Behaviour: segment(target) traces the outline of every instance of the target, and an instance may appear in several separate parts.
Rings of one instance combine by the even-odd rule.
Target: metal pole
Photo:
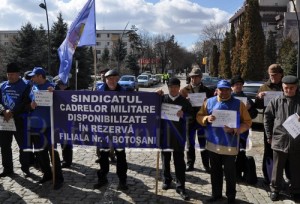
[[[45,9],[47,22],[47,29],[48,45],[48,58],[47,62],[48,60],[47,65],[48,67],[47,68],[48,74],[50,70],[50,32],[49,25],[48,14],[46,0],[44,0],[44,5],[42,2],[39,6],[44,9]]]
[[[296,16],[297,20],[298,34],[298,47],[297,62],[297,77],[299,80],[300,76],[300,28],[298,14],[295,4],[294,0],[289,0],[292,1]]]
[[[49,74],[50,68],[50,33],[49,24],[48,13],[47,9],[46,0],[44,0],[45,5],[46,9],[45,8],[46,12],[47,23],[48,35],[48,70],[47,68]]]
[[[75,61],[76,66],[75,71],[75,90],[77,90],[77,80],[78,66],[78,60]]]

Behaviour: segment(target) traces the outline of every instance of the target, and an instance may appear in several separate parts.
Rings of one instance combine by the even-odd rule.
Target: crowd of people
[[[16,127],[16,131],[0,130],[0,135],[6,135],[5,139],[1,139],[0,143],[3,169],[3,171],[0,175],[0,177],[10,176],[14,175],[12,152],[12,143],[13,135],[16,140],[20,150],[20,154],[19,158],[21,165],[21,169],[26,177],[31,177],[30,166],[34,166],[38,168],[42,171],[43,177],[37,182],[42,184],[48,181],[52,180],[52,175],[56,175],[53,183],[54,189],[59,189],[62,187],[64,180],[62,172],[62,167],[68,167],[66,164],[70,166],[72,162],[72,154],[70,150],[66,153],[65,146],[63,146],[63,151],[64,159],[61,164],[59,153],[54,149],[54,159],[52,158],[51,149],[52,147],[50,142],[51,136],[50,113],[50,107],[38,106],[35,100],[34,91],[45,90],[51,91],[68,89],[68,86],[58,79],[54,83],[50,83],[46,78],[46,71],[41,67],[36,67],[31,71],[25,72],[22,79],[20,75],[20,67],[15,63],[9,63],[7,66],[7,80],[2,83],[0,87],[0,111],[4,118],[4,121],[13,121]],[[53,162],[54,160],[55,174],[52,174],[52,170],[50,160],[50,156]]]
[[[212,194],[207,202],[215,202],[222,199],[223,175],[225,176],[226,186],[226,194],[228,203],[235,203],[236,197],[236,183],[245,177],[247,159],[245,150],[252,121],[257,115],[257,108],[264,109],[264,151],[262,169],[265,183],[270,185],[271,191],[270,198],[273,202],[279,199],[279,193],[282,189],[283,177],[284,170],[290,186],[291,195],[296,198],[300,196],[300,178],[298,174],[300,166],[297,162],[297,158],[300,154],[300,137],[293,137],[289,131],[283,127],[283,123],[295,113],[299,119],[300,109],[300,100],[297,77],[283,74],[283,70],[279,64],[272,64],[268,69],[269,79],[259,90],[255,101],[253,101],[242,92],[244,81],[240,76],[233,76],[231,80],[220,80],[215,91],[205,87],[201,81],[202,73],[199,67],[194,66],[189,74],[189,84],[181,89],[180,79],[166,77],[168,94],[160,90],[156,92],[161,96],[161,103],[177,105],[182,107],[177,113],[178,121],[162,119],[160,129],[160,143],[162,150],[162,189],[167,190],[172,186],[172,180],[170,164],[172,154],[173,156],[175,170],[176,192],[185,200],[190,200],[185,188],[185,171],[193,171],[196,158],[196,146],[195,139],[197,138],[204,170],[211,175]],[[7,81],[2,82],[0,86],[0,112],[4,121],[13,120],[16,127],[15,131],[0,130],[2,137],[0,142],[3,170],[0,177],[12,176],[14,174],[12,152],[12,141],[14,136],[20,150],[19,160],[25,177],[31,177],[30,166],[36,162],[44,175],[38,183],[44,183],[53,179],[54,183],[54,189],[60,189],[63,185],[64,180],[62,168],[70,168],[72,164],[72,144],[62,144],[62,162],[56,149],[52,159],[50,139],[51,133],[49,107],[41,107],[36,104],[33,91],[46,90],[50,91],[59,90],[69,90],[68,85],[64,83],[57,77],[54,83],[50,83],[46,78],[46,71],[40,67],[36,67],[31,71],[24,73],[24,79],[20,75],[20,69],[16,63],[8,63],[7,68]],[[101,168],[97,171],[98,181],[94,186],[95,190],[100,188],[108,183],[107,175],[109,171],[109,158],[113,152],[116,157],[116,167],[119,180],[118,190],[127,190],[127,172],[128,168],[125,149],[106,148],[108,149],[97,149],[98,162]],[[97,91],[102,92],[111,91],[121,92],[126,91],[118,84],[119,74],[116,70],[107,70],[104,76],[104,83],[94,89]],[[266,105],[264,99],[269,91],[280,91],[284,94],[274,98]],[[221,114],[233,114],[231,120],[235,122],[230,125],[224,125]],[[199,103],[195,103],[194,99],[201,96],[203,100]],[[50,160],[54,161],[54,174],[52,172]],[[186,143],[187,143],[186,163],[184,157]],[[34,149],[34,153],[26,150]],[[245,101],[238,99],[244,97]]]
[[[167,103],[174,103],[177,97],[183,97],[192,101],[192,94],[197,93],[203,93],[205,97],[204,102],[200,105],[193,105],[192,113],[187,111],[183,114],[179,111],[177,116],[182,117],[188,115],[193,119],[188,122],[182,122],[182,124],[187,124],[189,130],[186,135],[188,151],[187,152],[187,162],[186,171],[193,171],[195,160],[195,137],[198,137],[200,148],[205,146],[205,150],[201,151],[202,162],[206,172],[211,174],[212,195],[206,202],[216,202],[222,199],[223,175],[225,176],[226,186],[226,194],[228,203],[235,203],[236,195],[236,185],[237,181],[243,181],[249,172],[249,167],[245,149],[252,121],[258,114],[257,108],[264,109],[264,145],[264,151],[262,169],[264,177],[264,183],[270,186],[271,192],[270,197],[271,201],[277,201],[284,182],[284,169],[289,187],[288,191],[293,199],[299,199],[300,193],[300,178],[296,172],[300,170],[296,160],[300,150],[300,138],[291,135],[288,129],[283,127],[283,124],[291,115],[296,114],[296,124],[300,120],[299,116],[300,106],[300,97],[298,87],[299,82],[297,77],[289,75],[284,76],[282,67],[278,64],[271,64],[268,69],[269,80],[261,86],[254,102],[242,92],[244,81],[240,76],[233,76],[231,80],[219,80],[214,94],[201,83],[202,74],[200,68],[194,67],[188,76],[190,79],[189,84],[185,87],[175,96],[172,93],[172,84],[168,84],[169,92]],[[216,112],[221,110],[232,111],[236,112],[236,127],[222,126],[220,127],[213,125],[219,116]],[[175,145],[173,154],[174,160],[176,180],[176,191],[184,179],[185,174],[180,170],[186,165],[181,164],[181,155],[176,151]],[[169,161],[170,154],[167,158],[163,154],[163,184],[162,189],[166,190],[170,187]],[[270,102],[266,104],[264,98],[268,93],[268,91],[281,91],[281,94],[277,97],[272,98]],[[189,195],[181,194],[183,199],[187,199]],[[169,132],[173,138],[176,138],[176,133]],[[169,138],[169,135],[163,134],[162,138]],[[177,132],[182,132],[179,128],[175,128]],[[245,97],[245,102],[239,97]],[[171,77],[170,81],[174,81]]]

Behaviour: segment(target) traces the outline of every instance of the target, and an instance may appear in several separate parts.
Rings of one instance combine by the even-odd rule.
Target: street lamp
[[[289,0],[292,2],[296,16],[297,20],[298,34],[298,47],[297,62],[297,77],[299,80],[300,76],[300,28],[298,14],[295,4],[294,0]]]
[[[46,0],[44,0],[44,3],[40,3],[39,6],[40,7],[45,10],[46,14],[47,24],[47,28],[48,44],[48,64],[47,62],[48,68],[47,66],[48,73],[50,70],[50,40],[49,27],[49,23],[48,16],[47,7]]]

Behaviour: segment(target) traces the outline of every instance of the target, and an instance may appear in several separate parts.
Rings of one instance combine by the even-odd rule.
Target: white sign
[[[0,130],[5,131],[16,131],[16,128],[15,123],[13,118],[12,117],[9,121],[5,121],[3,116],[0,116]]]
[[[198,107],[202,106],[204,101],[206,97],[206,93],[204,92],[202,93],[189,93],[188,96],[192,105],[192,107]]]
[[[299,117],[297,113],[294,114],[288,117],[284,123],[282,124],[284,127],[293,138],[299,137],[298,136],[300,133],[300,122],[298,121]]]
[[[38,91],[34,91],[34,95],[35,99],[34,101],[36,102],[38,106],[52,106],[53,104],[53,92],[50,92],[46,90],[40,90]]]
[[[280,91],[267,91],[265,92],[264,101],[264,106],[267,106],[271,99],[276,98],[276,97],[281,95],[284,93]]]
[[[231,128],[237,128],[237,111],[229,110],[213,110],[212,115],[214,115],[216,119],[212,122],[212,127],[222,127],[227,126]]]
[[[241,101],[246,105],[247,105],[247,97],[240,97],[234,96],[235,98],[240,100]]]
[[[161,110],[161,119],[169,120],[174,121],[179,121],[179,117],[177,115],[178,111],[182,109],[182,106],[177,105],[173,104],[166,103],[162,103]]]

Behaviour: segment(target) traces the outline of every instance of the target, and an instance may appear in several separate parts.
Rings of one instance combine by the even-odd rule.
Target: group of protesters
[[[299,116],[300,107],[299,82],[296,76],[288,75],[284,76],[284,72],[282,68],[279,64],[273,64],[268,67],[269,79],[260,87],[254,102],[248,96],[245,106],[242,102],[234,101],[234,97],[246,97],[242,90],[244,80],[239,76],[233,76],[230,81],[222,80],[218,83],[216,92],[217,96],[206,99],[196,117],[197,121],[201,124],[206,136],[206,148],[209,152],[209,157],[211,172],[212,196],[208,201],[215,202],[222,198],[222,165],[224,171],[226,183],[226,195],[228,199],[228,203],[234,203],[236,190],[235,185],[237,180],[243,179],[247,166],[245,153],[246,143],[251,125],[251,120],[257,116],[257,109],[263,109],[264,117],[264,151],[262,167],[264,178],[264,183],[270,186],[271,191],[270,196],[271,201],[278,201],[284,185],[288,183],[288,194],[293,200],[298,200],[300,196],[300,177],[298,173],[300,168],[296,158],[300,156],[300,138],[290,132],[289,128],[282,126],[288,119],[294,115],[296,119],[290,123],[296,124],[300,121]],[[239,128],[229,129],[225,126],[224,128],[216,128],[211,125],[215,119],[213,110],[236,110],[240,119],[240,123]],[[271,91],[280,91],[277,97],[272,98],[270,102],[266,103],[263,98]],[[235,142],[236,136],[239,136],[239,141]],[[232,167],[235,161],[236,169],[232,169]],[[286,179],[284,181],[284,169]]]
[[[222,199],[223,177],[223,173],[225,175],[226,185],[226,194],[228,203],[235,203],[236,199],[236,182],[245,180],[246,172],[253,170],[248,168],[254,168],[255,175],[255,166],[249,166],[245,151],[251,125],[253,120],[258,114],[257,108],[264,109],[264,145],[264,151],[262,168],[264,177],[264,183],[270,186],[271,191],[270,196],[271,201],[277,201],[280,197],[280,193],[283,189],[283,185],[287,183],[289,188],[288,193],[292,199],[298,200],[300,196],[300,177],[297,172],[299,172],[300,168],[296,158],[300,155],[300,138],[292,135],[288,128],[283,126],[286,120],[296,114],[294,123],[300,122],[299,114],[300,110],[300,97],[298,87],[299,82],[296,76],[289,75],[284,76],[282,67],[278,64],[271,64],[268,69],[269,80],[259,88],[255,101],[245,95],[242,90],[244,81],[240,76],[233,76],[231,80],[219,80],[213,97],[210,90],[205,87],[201,81],[202,75],[201,70],[195,66],[189,74],[191,80],[189,85],[179,91],[180,83],[178,79],[171,78],[168,84],[169,94],[163,98],[163,102],[177,104],[183,107],[177,114],[181,119],[177,122],[165,122],[173,127],[166,131],[166,127],[162,126],[162,132],[161,137],[165,140],[170,139],[172,144],[176,179],[176,190],[185,201],[189,198],[184,189],[185,175],[184,168],[188,171],[194,171],[195,155],[195,137],[198,137],[199,147],[205,147],[201,153],[202,161],[205,171],[211,174],[212,195],[206,202],[217,202]],[[162,153],[163,182],[162,189],[166,190],[170,188],[172,179],[169,166],[171,153]],[[228,118],[223,119],[229,121],[236,119],[236,124],[232,126],[225,125],[221,126],[213,125],[219,116],[216,111],[225,111],[233,111],[237,114],[228,120]],[[192,93],[202,93],[207,97],[201,105],[202,106],[193,105],[192,110],[182,98],[192,102]],[[187,140],[187,165],[183,165],[183,159],[184,147],[177,144],[184,137],[178,138],[178,132],[184,135],[188,131]],[[270,102],[265,105],[264,98],[268,93],[268,91],[282,91],[277,97],[272,98]],[[181,129],[184,123],[190,131]],[[240,97],[246,97],[246,102],[239,98]],[[283,170],[285,170],[286,182],[284,178]]]
[[[236,203],[236,182],[244,176],[246,157],[245,148],[253,118],[257,116],[257,108],[265,109],[264,126],[264,148],[263,171],[266,183],[271,185],[271,201],[279,200],[279,193],[282,187],[284,168],[290,184],[290,193],[296,198],[300,193],[300,178],[297,174],[300,168],[296,160],[300,150],[300,139],[292,136],[282,125],[292,114],[300,114],[300,97],[298,91],[298,79],[294,76],[283,76],[283,70],[278,64],[274,64],[269,67],[268,72],[270,79],[259,89],[255,103],[248,97],[245,103],[237,98],[246,96],[242,90],[244,80],[239,76],[235,76],[230,80],[219,80],[216,91],[208,89],[201,81],[202,73],[200,67],[194,66],[189,74],[190,83],[181,89],[179,78],[171,78],[167,80],[168,94],[160,90],[156,92],[161,96],[161,103],[177,105],[182,107],[177,113],[178,121],[162,118],[160,126],[160,138],[159,143],[162,150],[162,176],[163,180],[162,189],[167,190],[171,187],[173,179],[170,170],[170,164],[172,152],[174,161],[176,181],[176,192],[185,200],[190,200],[185,188],[185,172],[194,170],[196,155],[195,139],[197,138],[201,152],[202,163],[206,172],[211,174],[212,195],[207,202],[215,202],[222,199],[223,175],[225,175],[226,185],[226,194],[228,203]],[[4,121],[8,122],[13,120],[16,128],[14,131],[0,130],[2,137],[0,142],[3,170],[0,177],[12,176],[14,174],[12,154],[12,140],[14,136],[20,150],[19,158],[25,177],[31,177],[30,166],[36,161],[44,175],[38,183],[44,183],[53,179],[51,175],[55,175],[54,184],[54,189],[60,189],[64,181],[62,171],[63,167],[69,168],[72,163],[72,145],[63,143],[63,161],[61,162],[59,154],[55,149],[53,159],[50,151],[52,147],[50,143],[51,130],[49,107],[37,106],[34,96],[33,91],[46,90],[51,91],[68,89],[68,85],[57,78],[54,85],[47,80],[45,69],[36,66],[32,71],[26,72],[24,80],[20,76],[20,69],[18,65],[10,62],[7,66],[7,80],[0,84],[0,112]],[[98,151],[100,168],[97,173],[98,181],[94,186],[97,190],[108,183],[107,175],[109,171],[109,158],[113,151],[116,157],[116,165],[119,182],[118,189],[127,190],[127,165],[125,149],[112,149],[108,147]],[[119,74],[116,70],[108,70],[104,75],[104,83],[94,89],[101,92],[110,91],[124,92],[124,88],[118,84]],[[225,114],[233,110],[235,124],[219,126],[214,124],[219,120],[218,110]],[[283,95],[275,98],[266,106],[262,103],[267,91],[283,91]],[[205,98],[201,105],[192,103],[192,94],[203,93]],[[272,172],[270,176],[267,171],[267,160],[271,161]],[[54,160],[55,174],[52,174],[50,159]],[[187,164],[184,159],[185,144],[187,141]],[[26,150],[34,149],[34,153]]]
[[[14,176],[12,149],[12,145],[13,135],[20,149],[19,160],[21,164],[21,169],[26,177],[31,177],[30,166],[37,165],[41,170],[44,176],[37,182],[42,184],[53,179],[50,161],[50,153],[51,148],[50,139],[51,134],[50,111],[50,107],[38,106],[35,100],[33,92],[35,91],[44,90],[52,91],[55,89],[66,89],[68,86],[58,79],[55,84],[49,82],[46,78],[46,71],[40,67],[36,67],[31,71],[25,73],[24,78],[21,78],[20,73],[20,67],[15,63],[9,63],[7,66],[7,80],[0,84],[0,111],[3,123],[7,122],[12,122],[15,126],[15,130],[5,129],[0,129],[1,138],[0,142],[3,170],[0,174],[0,177]],[[55,149],[54,154],[54,158],[51,158],[56,163],[52,166],[55,166],[55,182],[53,185],[56,190],[62,187],[64,180],[62,172],[62,166],[58,152]],[[70,157],[72,158],[72,150],[68,150],[67,161],[63,161],[63,166],[70,165]]]

